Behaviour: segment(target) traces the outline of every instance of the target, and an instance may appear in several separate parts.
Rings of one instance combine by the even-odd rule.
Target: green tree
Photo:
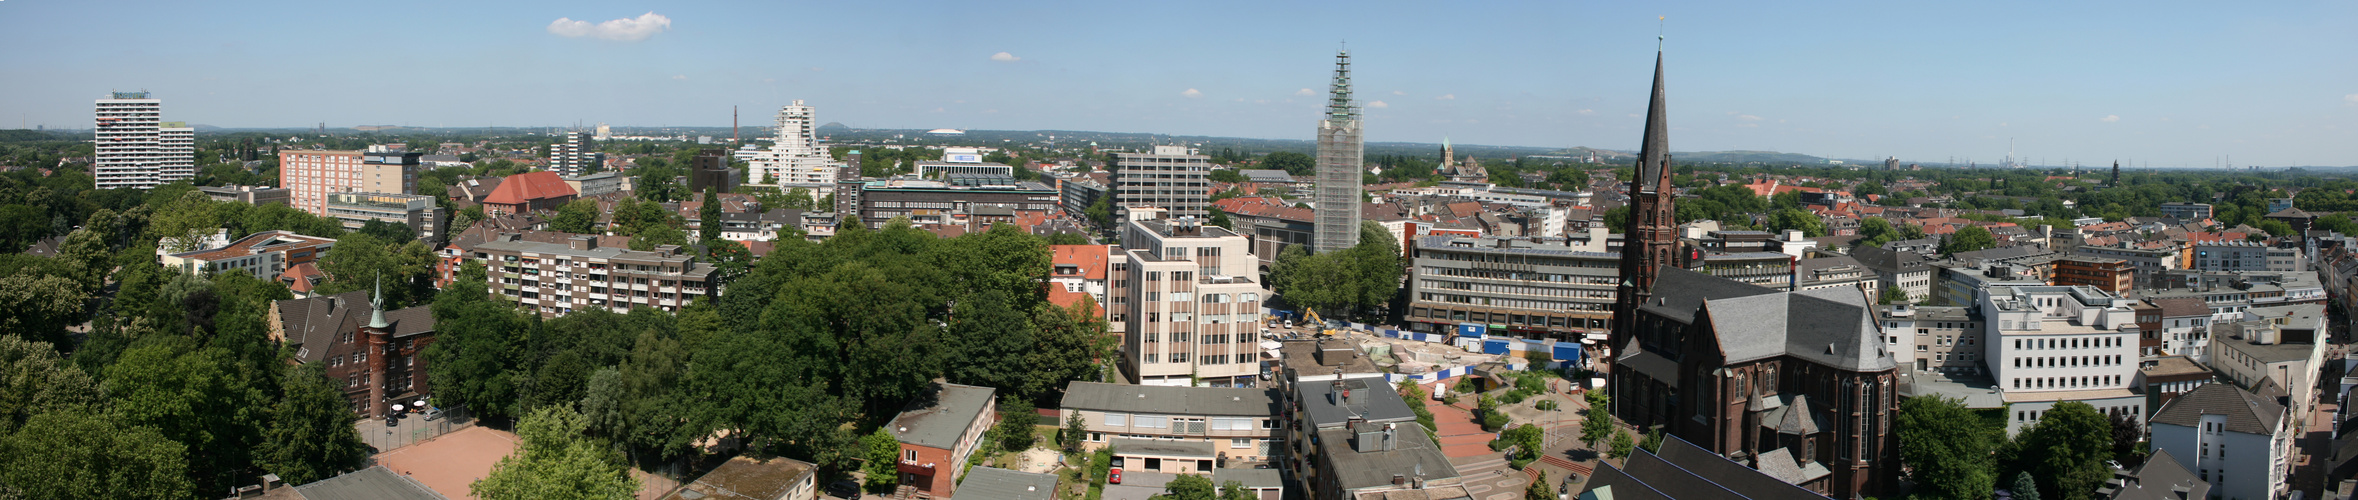
[[[2293,230],[2290,225],[2280,220],[2269,219],[2260,221],[2255,227],[2259,228],[2271,236],[2289,236],[2293,235]]]
[[[148,426],[131,425],[106,416],[76,410],[37,414],[18,432],[0,439],[0,483],[14,488],[29,498],[54,499],[100,499],[133,498],[168,499],[196,498],[199,491],[189,480],[185,447]],[[202,490],[209,495],[223,490]]]
[[[1066,411],[1067,418],[1061,434],[1060,444],[1062,444],[1067,454],[1078,454],[1088,438],[1087,427],[1080,411]]]
[[[2022,430],[1998,455],[2004,470],[2016,472],[2037,472],[2038,490],[2057,494],[2062,499],[2073,500],[2086,498],[2112,476],[2104,462],[2112,457],[2112,438],[2106,417],[2092,406],[2078,402],[2064,402],[2056,405],[2045,413],[2036,424]]]
[[[201,491],[223,491],[241,481],[242,471],[252,462],[251,453],[261,442],[260,428],[270,403],[250,377],[262,375],[244,372],[225,362],[228,353],[218,348],[199,348],[191,338],[158,334],[140,340],[104,371],[104,391],[112,397],[114,414],[128,424],[155,427],[166,437],[187,447],[191,456],[206,458],[191,462],[190,476]]]
[[[548,229],[557,232],[584,234],[595,234],[595,227],[600,212],[597,200],[593,198],[581,198],[568,202],[559,208],[556,214],[548,220]]]
[[[66,362],[51,345],[13,335],[0,335],[0,436],[5,436],[34,416],[45,413],[91,408],[101,403],[101,395],[96,381],[78,367]]]
[[[1896,287],[1882,288],[1879,299],[1879,304],[1890,304],[1900,302],[1905,302],[1911,299],[1910,295],[1904,289]]]
[[[1802,230],[1805,236],[1812,237],[1826,236],[1827,231],[1823,221],[1816,215],[1810,212],[1798,209],[1784,208],[1771,214],[1769,223],[1771,232],[1782,232],[1788,230]]]
[[[998,449],[1009,451],[1021,451],[1030,448],[1034,442],[1039,416],[1030,402],[1020,398],[1009,398],[1001,401],[998,422],[994,424],[1002,441]]]
[[[891,491],[898,483],[897,463],[901,448],[897,439],[884,428],[880,427],[862,440],[866,462],[862,469],[866,477],[864,485],[869,493],[883,493]]]
[[[457,280],[435,299],[432,309],[437,324],[436,341],[428,345],[422,353],[436,389],[435,403],[442,407],[466,406],[480,417],[499,418],[517,415],[517,379],[525,372],[521,367],[521,350],[530,325],[523,315],[503,300],[492,298],[481,280]]]
[[[1207,178],[1212,182],[1229,183],[1243,183],[1248,180],[1235,169],[1220,168],[1211,170]]]
[[[306,484],[361,468],[374,450],[363,442],[354,425],[357,419],[342,391],[332,386],[324,375],[321,363],[310,363],[288,370],[281,385],[284,395],[268,412],[270,425],[264,430],[263,447],[258,451],[257,465],[293,484]]]
[[[1151,496],[1149,500],[1219,500],[1215,487],[1207,475],[1199,474],[1179,474],[1166,483],[1166,487],[1163,493]]]
[[[1660,425],[1655,425],[1645,434],[1645,438],[1639,442],[1639,447],[1650,453],[1658,453],[1665,439],[1663,431]]]
[[[566,405],[539,408],[522,419],[517,427],[520,444],[516,453],[499,461],[487,476],[470,484],[470,494],[483,499],[628,499],[640,488],[640,482],[629,474],[618,456],[603,444],[583,435],[588,420]]]
[[[1622,458],[1630,456],[1634,445],[1633,441],[1628,432],[1613,431],[1608,455],[1612,458]]]
[[[1615,429],[1612,416],[1609,410],[1609,398],[1600,391],[1590,391],[1587,397],[1587,402],[1590,406],[1584,413],[1584,419],[1580,426],[1581,432],[1581,441],[1587,446],[1594,449],[1597,442],[1605,440]]]
[[[1240,482],[1231,480],[1222,484],[1219,500],[1258,500],[1259,496]]]
[[[1526,488],[1524,495],[1524,500],[1557,500],[1557,494],[1550,489],[1548,477],[1545,471],[1540,471],[1533,480]]]
[[[1289,175],[1298,176],[1315,175],[1315,159],[1309,155],[1290,151],[1279,151],[1270,153],[1263,157],[1260,166],[1266,169],[1277,169],[1286,171]]]
[[[2012,499],[2019,500],[2040,500],[2041,496],[2035,479],[2029,472],[2025,471],[2016,475],[2009,489],[2012,494]]]
[[[1995,444],[2003,439],[2002,431],[1993,429],[1958,400],[1937,396],[1908,398],[1902,403],[1896,424],[1902,462],[1906,464],[1909,478],[1918,485],[1919,491],[1936,498],[1974,499],[1987,498],[1996,481],[1993,459]]]
[[[1981,250],[1996,247],[1996,242],[1993,235],[1981,226],[1967,225],[1944,238],[1941,247],[1941,252],[1945,255]]]

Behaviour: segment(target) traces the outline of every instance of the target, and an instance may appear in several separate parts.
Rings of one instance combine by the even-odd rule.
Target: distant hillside
[[[1714,151],[1712,152],[1682,152],[1674,153],[1676,161],[1687,162],[1730,163],[1791,164],[1825,164],[1827,159],[1803,154],[1765,151]]]

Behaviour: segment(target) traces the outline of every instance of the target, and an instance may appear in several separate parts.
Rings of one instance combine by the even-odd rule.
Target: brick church
[[[1682,261],[1692,257],[1678,247],[1661,62],[1659,55],[1636,179],[1630,184],[1630,226],[1623,250],[1621,281],[1609,346],[1611,410],[1619,418],[1638,427],[1660,426],[1665,432],[1787,482],[1836,498],[1883,495],[1895,488],[1899,466],[1896,438],[1890,427],[1898,407],[1895,358],[1886,348],[1868,296],[1853,288],[1783,292],[1685,270]]]

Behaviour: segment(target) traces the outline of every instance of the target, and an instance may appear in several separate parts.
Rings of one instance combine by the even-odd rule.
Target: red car
[[[1122,470],[1118,468],[1109,469],[1109,475],[1108,480],[1109,484],[1121,484],[1121,480]]]

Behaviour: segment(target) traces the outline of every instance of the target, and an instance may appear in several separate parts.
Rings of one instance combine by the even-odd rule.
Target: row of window
[[[2107,348],[2120,347],[2124,345],[2121,338],[2116,336],[2105,337],[2085,337],[2042,339],[2015,339],[2013,349],[2043,350],[2062,349]]]
[[[2018,389],[2094,388],[2115,387],[2121,384],[2121,377],[2117,375],[2101,376],[2055,377],[2039,377],[2017,378],[2012,379],[2013,388]]]
[[[2030,357],[2015,357],[2013,364],[2015,368],[2039,368],[2109,366],[2118,366],[2123,364],[2123,356],[2117,355],[2101,355],[2097,356]]]

